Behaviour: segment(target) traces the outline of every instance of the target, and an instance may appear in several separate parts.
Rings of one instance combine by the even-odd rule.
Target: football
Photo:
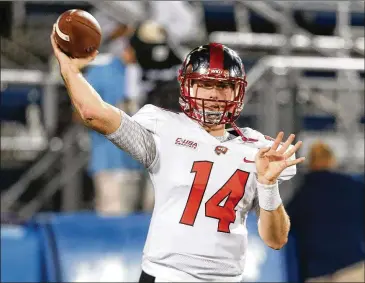
[[[73,58],[85,58],[91,55],[93,52],[99,48],[101,40],[101,29],[99,24],[95,18],[89,13],[85,11],[77,9],[73,9],[65,12],[60,15],[55,25],[55,32],[54,34],[56,43],[64,53]]]

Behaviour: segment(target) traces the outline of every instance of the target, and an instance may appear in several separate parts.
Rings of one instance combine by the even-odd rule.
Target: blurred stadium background
[[[140,258],[149,221],[149,214],[138,213],[124,217],[102,217],[93,213],[93,186],[86,171],[90,150],[87,132],[72,119],[72,109],[53,57],[49,37],[52,25],[64,10],[79,8],[92,12],[97,11],[115,20],[134,25],[146,17],[146,7],[140,2],[107,2],[25,1],[19,2],[1,1],[1,111],[1,168],[0,172],[2,225],[1,230],[1,282],[31,282],[134,281],[138,279]],[[364,1],[236,1],[191,1],[187,3],[193,7],[197,24],[193,25],[186,40],[172,46],[183,57],[190,48],[212,41],[223,43],[238,51],[245,63],[249,84],[244,110],[237,124],[254,128],[268,135],[274,135],[280,130],[295,133],[305,142],[300,154],[306,156],[310,143],[319,139],[326,142],[333,148],[342,171],[362,181],[364,174]],[[298,280],[298,264],[294,249],[289,245],[282,251],[273,251],[265,248],[258,238],[253,215],[248,223],[251,244],[246,273],[246,280],[263,282],[274,281],[285,282]],[[300,166],[296,179],[282,185],[281,191],[285,203],[290,200],[307,167]]]

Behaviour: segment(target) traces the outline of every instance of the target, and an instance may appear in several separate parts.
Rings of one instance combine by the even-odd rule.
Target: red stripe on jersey
[[[210,68],[213,69],[223,69],[224,65],[224,58],[223,45],[218,43],[212,43],[209,45],[210,49]]]

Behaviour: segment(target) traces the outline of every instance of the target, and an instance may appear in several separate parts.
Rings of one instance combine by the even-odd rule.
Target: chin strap
[[[243,134],[240,128],[233,122],[232,124],[231,124],[234,129],[239,136],[241,137],[244,142],[246,142],[248,140]]]
[[[231,123],[232,126],[237,133],[242,139],[245,142],[251,143],[256,142],[258,142],[258,139],[254,139],[245,137],[240,128],[233,122],[234,123]]]

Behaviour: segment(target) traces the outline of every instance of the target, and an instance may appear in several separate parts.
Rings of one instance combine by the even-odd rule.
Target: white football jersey
[[[249,139],[245,142],[239,137],[222,142],[209,134],[197,123],[182,113],[178,114],[147,104],[131,118],[137,122],[152,133],[157,147],[156,157],[149,169],[150,176],[155,192],[155,205],[144,250],[142,269],[147,273],[156,277],[156,281],[238,281],[242,279],[247,241],[247,232],[245,224],[248,211],[252,208],[254,199],[257,197],[254,159],[259,148],[271,145],[272,141],[260,133],[249,128],[243,128],[242,133]],[[290,179],[296,172],[296,168],[293,166],[286,169],[281,176],[282,180]]]

